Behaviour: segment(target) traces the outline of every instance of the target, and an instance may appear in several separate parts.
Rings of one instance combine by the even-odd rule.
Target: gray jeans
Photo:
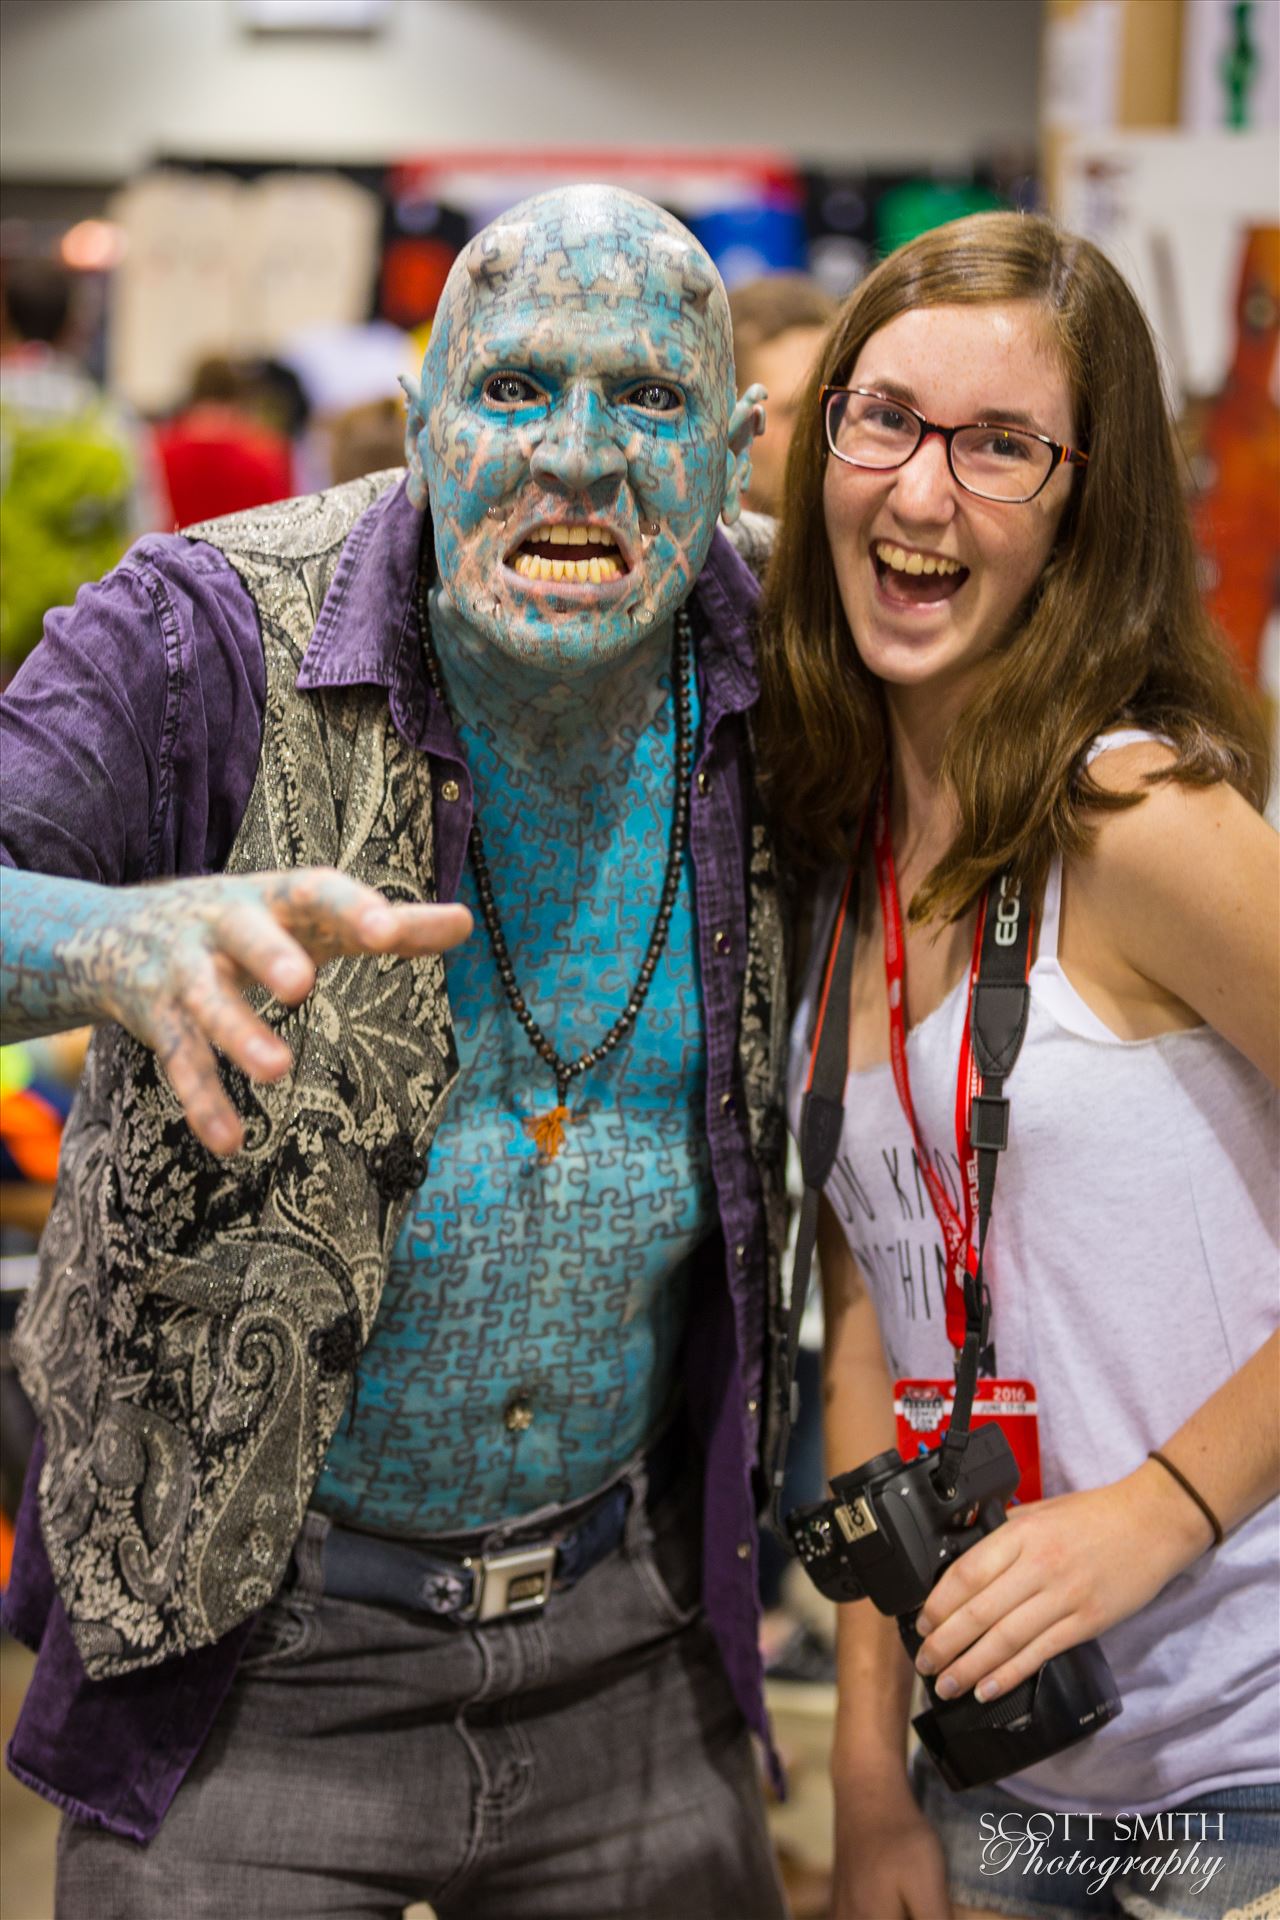
[[[295,1559],[295,1575],[257,1628],[226,1707],[157,1837],[147,1848],[64,1820],[59,1841],[56,1920],[386,1920],[425,1900],[446,1920],[786,1920],[765,1826],[753,1750],[698,1603],[698,1490],[689,1485],[675,1489],[652,1513],[633,1502],[625,1544],[539,1613],[471,1628],[394,1608],[333,1599],[318,1590],[323,1517],[310,1514]]]

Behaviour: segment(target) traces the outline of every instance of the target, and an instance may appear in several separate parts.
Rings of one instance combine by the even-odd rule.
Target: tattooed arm
[[[214,1046],[256,1078],[273,1079],[289,1071],[288,1049],[252,1014],[239,989],[255,982],[291,1004],[309,992],[317,965],[338,952],[443,950],[465,935],[470,918],[458,909],[396,906],[336,872],[219,876],[256,773],[265,685],[256,614],[223,557],[180,538],[144,541],[106,580],[81,590],[74,607],[50,613],[43,638],[0,701],[4,866],[0,868],[0,1036],[9,1041],[114,1018],[156,1051],[198,1136],[215,1151],[234,1151],[243,1133],[217,1078]]]
[[[296,1004],[311,990],[319,964],[341,952],[392,952],[405,955],[448,950],[470,932],[470,915],[460,906],[393,905],[373,890],[331,869],[308,869],[276,874],[179,880],[146,887],[114,888],[5,868],[0,884],[0,1039],[6,1042],[114,1018],[156,1052],[196,1134],[214,1152],[232,1152],[242,1143],[242,1125],[221,1086],[212,1049],[216,1046],[254,1079],[276,1080],[292,1065],[288,1046],[252,1012],[239,989],[259,983],[287,1004]]]

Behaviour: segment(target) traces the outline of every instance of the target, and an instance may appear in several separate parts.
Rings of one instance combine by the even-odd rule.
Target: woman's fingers
[[[987,1614],[991,1623],[968,1639],[963,1651],[950,1658],[935,1652],[932,1659],[922,1650],[917,1669],[937,1674],[937,1688],[942,1699],[955,1698],[997,1672],[1018,1665],[1018,1678],[1036,1669],[1021,1665],[1027,1650],[1070,1609],[1050,1590],[1038,1590],[1028,1595],[1019,1591],[1017,1584],[1000,1580],[992,1590]]]

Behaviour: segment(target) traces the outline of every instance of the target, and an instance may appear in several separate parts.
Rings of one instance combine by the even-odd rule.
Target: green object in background
[[[71,603],[79,586],[96,579],[115,565],[129,543],[131,503],[135,477],[133,453],[105,412],[93,407],[68,417],[43,418],[0,406],[0,673],[11,673],[41,637],[44,615],[50,608]]]
[[[1006,204],[993,190],[971,183],[944,183],[923,179],[890,188],[877,201],[874,214],[877,250],[881,257],[926,232],[971,214],[1002,210]]]
[[[1250,125],[1250,95],[1260,62],[1260,56],[1253,34],[1253,0],[1238,0],[1232,9],[1232,36],[1230,45],[1222,60],[1220,71],[1226,91],[1224,123],[1228,128],[1241,129]]]

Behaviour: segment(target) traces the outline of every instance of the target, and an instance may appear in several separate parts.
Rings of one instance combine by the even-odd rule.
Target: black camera
[[[955,1486],[948,1486],[936,1452],[905,1465],[895,1448],[830,1481],[834,1498],[792,1511],[785,1522],[797,1555],[821,1592],[836,1603],[868,1597],[882,1613],[896,1616],[901,1638],[913,1662],[921,1644],[914,1621],[930,1590],[957,1557],[1005,1521],[1005,1503],[1016,1490],[1020,1474],[1005,1435],[996,1424],[974,1428],[954,1470]],[[1056,1656],[1006,1695],[983,1705],[971,1693],[955,1701],[938,1700],[933,1680],[925,1681],[931,1706],[913,1722],[922,1743],[950,1787],[957,1790],[993,1782],[1029,1767],[1093,1733],[1123,1710],[1113,1676],[1098,1642],[1090,1639]]]

